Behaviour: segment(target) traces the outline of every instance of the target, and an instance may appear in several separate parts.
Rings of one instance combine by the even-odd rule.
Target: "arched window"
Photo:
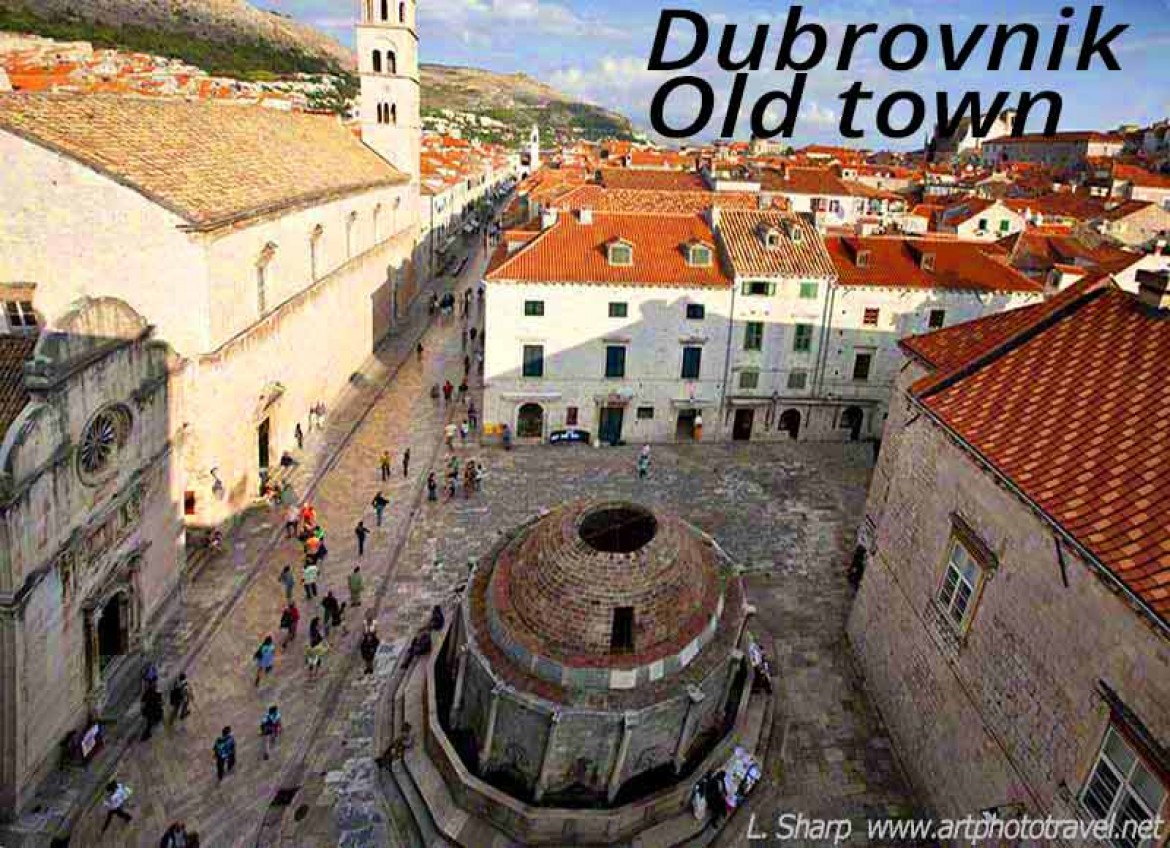
[[[268,290],[271,284],[270,271],[271,263],[276,251],[276,246],[272,243],[268,243],[261,253],[256,265],[256,289],[258,312],[262,317],[268,310]]]
[[[387,72],[391,74],[397,74],[396,63],[396,54],[392,51],[387,51]]]
[[[384,22],[389,20],[389,0],[381,0],[381,18]]]
[[[402,1],[399,5],[399,23],[405,23],[406,13],[406,3]]]
[[[375,242],[380,241],[380,223],[382,208],[382,204],[377,204],[373,211],[373,233]]]
[[[323,226],[317,225],[312,231],[310,235],[310,253],[311,279],[315,282],[319,277],[320,251],[321,242],[323,234]]]
[[[346,223],[346,251],[347,259],[351,259],[354,255],[355,243],[355,234],[357,218],[357,211],[349,213]]]
[[[390,123],[396,126],[397,122],[397,115],[396,104],[392,104],[390,107]]]
[[[381,52],[377,50],[374,50],[372,56],[372,65],[374,73],[380,73],[382,70],[382,63]]]

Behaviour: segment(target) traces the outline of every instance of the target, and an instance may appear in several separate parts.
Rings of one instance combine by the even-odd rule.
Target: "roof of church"
[[[0,128],[79,162],[144,195],[203,231],[295,207],[314,204],[363,190],[408,182],[408,178],[359,141],[336,118],[287,112],[241,104],[102,96],[0,94]]]
[[[25,335],[0,335],[0,439],[5,434],[12,423],[27,404],[29,397],[24,381],[24,365],[31,357],[38,338],[36,333]]]

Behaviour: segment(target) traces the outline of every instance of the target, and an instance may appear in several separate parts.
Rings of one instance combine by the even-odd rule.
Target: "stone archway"
[[[542,405],[535,403],[525,403],[518,409],[517,417],[516,434],[518,438],[542,438],[544,426],[544,411]]]
[[[801,425],[801,415],[799,411],[795,409],[788,409],[780,416],[779,423],[779,430],[782,432],[787,432],[790,438],[794,440],[798,438]]]
[[[864,412],[860,407],[850,406],[843,411],[841,418],[841,428],[849,430],[851,441],[858,441],[861,435],[864,418]]]

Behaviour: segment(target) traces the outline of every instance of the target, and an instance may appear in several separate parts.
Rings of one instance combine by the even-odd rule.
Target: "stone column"
[[[724,684],[721,701],[724,710],[726,711],[737,671],[743,666],[745,656],[742,650],[737,650],[732,651]],[[745,681],[745,687],[750,687],[751,683],[750,672]]]
[[[497,684],[492,690],[487,723],[479,754],[479,770],[481,775],[486,772],[489,762],[497,719],[500,699],[505,689],[504,684]]]
[[[95,711],[99,710],[104,703],[105,697],[105,687],[102,679],[99,634],[99,625],[102,615],[102,606],[96,606],[85,613],[87,630],[88,650],[88,672],[89,676],[87,700],[91,708]]]
[[[453,727],[457,726],[457,719],[462,708],[468,660],[467,644],[459,645],[456,678],[450,713],[449,722]]]
[[[534,801],[540,802],[546,789],[549,776],[550,766],[553,760],[552,754],[558,727],[562,717],[562,711],[558,709],[552,713],[537,780],[534,793]]]
[[[699,706],[706,697],[705,693],[698,687],[691,685],[687,687],[688,701],[688,706],[674,754],[673,763],[674,770],[677,774],[685,763],[686,755],[693,737],[699,714]]]
[[[620,788],[621,778],[628,755],[633,731],[637,724],[636,713],[628,712],[624,714],[624,729],[619,748],[608,783],[607,796],[609,801],[613,802]]]

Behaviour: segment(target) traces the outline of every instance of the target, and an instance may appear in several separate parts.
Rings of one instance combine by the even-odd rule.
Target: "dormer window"
[[[764,246],[769,250],[774,250],[779,248],[781,241],[781,235],[775,228],[764,228],[763,235]]]
[[[858,250],[856,257],[856,261],[857,267],[862,268],[869,267],[871,255],[869,250]]]
[[[693,243],[688,248],[688,265],[695,267],[709,267],[712,263],[712,250],[707,246],[700,243]]]
[[[608,261],[611,266],[631,266],[633,263],[633,247],[630,243],[622,241],[617,241],[612,243],[608,247]]]
[[[921,255],[920,266],[923,271],[933,271],[935,268],[936,255],[932,253],[925,253]]]

